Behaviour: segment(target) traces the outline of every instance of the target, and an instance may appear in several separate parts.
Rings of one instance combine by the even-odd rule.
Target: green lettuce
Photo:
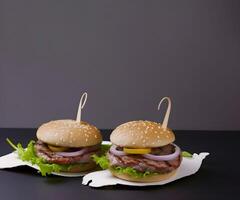
[[[192,154],[186,151],[182,151],[181,153],[182,157],[186,157],[191,158],[192,156]]]
[[[21,144],[19,143],[16,145],[14,145],[7,137],[7,142],[17,151],[18,155],[21,160],[29,162],[33,165],[37,165],[42,176],[45,176],[50,174],[53,172],[67,171],[74,167],[74,164],[67,165],[63,165],[48,163],[42,158],[40,158],[36,155],[34,147],[35,141],[31,140],[28,144],[26,148],[23,148]]]
[[[106,155],[99,156],[97,155],[93,155],[92,157],[96,164],[100,166],[102,170],[103,168],[104,170],[109,168],[109,161],[106,156]]]
[[[150,171],[142,172],[138,171],[135,169],[131,167],[119,167],[121,166],[114,167],[109,165],[109,161],[106,155],[99,156],[95,155],[92,156],[93,159],[96,163],[98,165],[104,170],[110,168],[112,170],[116,171],[118,173],[127,174],[136,178],[140,178],[145,177],[151,175],[157,174],[158,173],[148,172]]]
[[[159,173],[147,171],[143,172],[141,172],[131,167],[122,167],[119,166],[115,167],[111,167],[111,169],[118,173],[122,174],[126,174],[131,176],[135,178],[141,178],[153,175],[155,175],[159,174]]]
[[[105,155],[107,153],[111,146],[110,144],[101,144],[101,155]]]

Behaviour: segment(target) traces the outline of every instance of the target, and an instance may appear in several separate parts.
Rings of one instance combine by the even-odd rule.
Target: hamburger
[[[100,153],[102,138],[100,131],[94,126],[82,121],[80,122],[73,120],[57,120],[55,121],[51,121],[40,126],[37,131],[36,135],[38,140],[34,144],[34,149],[35,155],[46,163],[55,165],[59,166],[58,171],[65,172],[72,172],[74,173],[92,170],[96,167],[95,162],[90,158],[94,154],[98,155]]]
[[[130,121],[119,126],[110,134],[110,140],[112,144],[106,156],[109,162],[108,167],[111,173],[115,176],[121,179],[138,182],[155,182],[167,179],[175,174],[182,161],[181,151],[179,147],[173,143],[175,140],[175,136],[172,130],[163,128],[160,123],[149,121]]]

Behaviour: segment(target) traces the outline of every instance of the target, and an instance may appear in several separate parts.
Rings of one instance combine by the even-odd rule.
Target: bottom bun
[[[110,171],[114,176],[124,180],[135,182],[141,182],[145,183],[152,182],[157,182],[162,181],[168,179],[173,176],[175,175],[177,170],[175,170],[171,172],[162,174],[154,175],[150,175],[146,177],[141,178],[137,178],[129,175],[128,174],[118,173],[115,171],[111,169],[110,170]]]
[[[63,169],[61,172],[78,173],[81,172],[88,171],[92,170],[96,168],[96,164],[94,162],[91,162],[87,163],[74,164],[74,166],[73,166],[68,170],[64,171]]]

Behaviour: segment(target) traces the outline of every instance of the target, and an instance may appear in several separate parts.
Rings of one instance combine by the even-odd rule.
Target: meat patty
[[[84,154],[79,156],[65,157],[57,154],[51,150],[49,148],[45,143],[39,140],[38,140],[35,145],[35,151],[37,156],[42,158],[46,161],[50,163],[63,164],[72,164],[81,163],[85,163],[94,162],[91,160],[91,156],[94,154],[98,154],[100,151],[100,145],[99,148],[97,150],[88,152]]]
[[[110,166],[113,167],[118,167],[116,166],[125,167],[131,167],[141,172],[149,171],[151,172],[164,173],[168,173],[178,168],[180,165],[182,158],[180,154],[176,159],[169,161],[157,161],[149,159],[146,158],[141,155],[130,155],[130,154],[123,156],[120,157],[115,155],[108,151],[107,156],[110,162]],[[174,146],[172,145],[166,145],[166,146],[159,148],[157,148],[153,149],[153,154],[161,155],[165,155],[170,154],[174,152]]]

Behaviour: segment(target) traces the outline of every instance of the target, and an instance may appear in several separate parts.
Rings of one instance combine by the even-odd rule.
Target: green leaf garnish
[[[8,138],[6,139],[10,146],[17,151],[18,155],[21,160],[29,162],[33,165],[37,165],[42,176],[45,176],[50,174],[53,172],[67,171],[74,167],[74,164],[67,165],[63,165],[48,163],[43,159],[38,157],[35,153],[35,149],[34,147],[35,141],[31,140],[27,146],[27,148],[23,148],[21,144],[19,142],[16,147]]]
[[[111,146],[111,144],[101,144],[101,155],[105,155],[107,153]]]
[[[109,161],[106,156],[106,155],[99,156],[95,155],[92,156],[92,157],[96,164],[99,165],[103,170],[104,168],[104,170],[109,168]]]
[[[192,156],[192,154],[186,151],[182,151],[181,153],[182,157],[186,157],[191,158]]]
[[[138,171],[135,169],[131,167],[123,167],[117,166],[119,167],[111,167],[111,169],[117,172],[117,173],[130,175],[131,176],[135,178],[143,178],[148,176],[155,175],[159,174],[159,173],[147,171],[143,172]]]
[[[133,168],[129,167],[118,167],[120,166],[114,167],[110,167],[109,162],[109,161],[106,156],[106,155],[99,156],[95,155],[92,156],[93,159],[96,163],[98,165],[104,170],[110,168],[118,173],[127,174],[136,178],[140,178],[156,174],[158,173],[152,172],[147,171],[145,172],[140,172]]]
[[[18,149],[17,146],[12,143],[8,137],[6,140],[11,147],[16,150]]]

